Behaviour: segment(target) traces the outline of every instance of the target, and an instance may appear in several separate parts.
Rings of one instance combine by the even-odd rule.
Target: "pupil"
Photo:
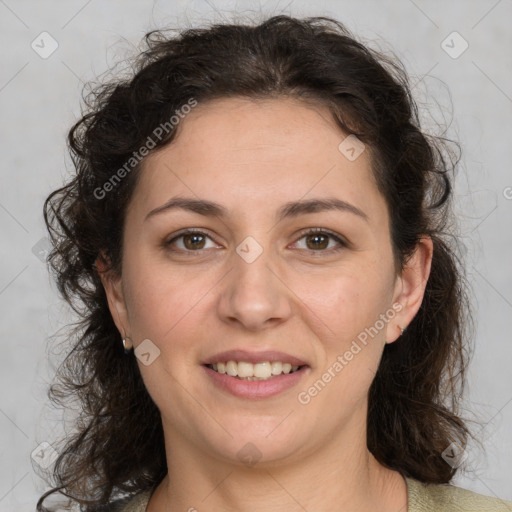
[[[324,235],[320,235],[316,234],[314,235],[310,235],[308,238],[308,242],[312,240],[318,241],[319,239],[323,239],[324,243],[316,244],[312,247],[315,249],[322,249],[326,248],[328,244],[327,237]]]
[[[202,235],[198,234],[189,234],[184,237],[186,247],[189,249],[193,249],[202,248],[202,245],[200,246],[196,244],[197,241],[204,238]],[[193,240],[191,243],[189,241]]]

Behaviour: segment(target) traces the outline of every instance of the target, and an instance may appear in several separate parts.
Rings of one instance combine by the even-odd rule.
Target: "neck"
[[[362,428],[357,436],[340,435],[327,445],[317,447],[308,454],[301,456],[300,460],[258,463],[251,467],[230,463],[204,453],[182,439],[166,438],[168,473],[153,494],[147,508],[147,512],[163,512],[208,510],[212,512],[251,512],[255,510],[276,511],[309,511],[342,510],[346,512],[407,510],[407,487],[404,479],[399,473],[383,467],[366,448],[366,430]]]

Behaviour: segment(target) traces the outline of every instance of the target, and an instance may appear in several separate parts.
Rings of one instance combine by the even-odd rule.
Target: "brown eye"
[[[306,239],[307,240],[306,244],[308,248],[313,250],[324,249],[328,247],[329,243],[329,237],[324,234],[314,234],[310,235],[306,235]]]
[[[183,242],[185,247],[190,250],[203,249],[205,242],[205,235],[194,233],[182,235]]]
[[[335,252],[347,247],[347,243],[343,239],[331,232],[320,229],[315,229],[304,232],[302,236],[296,243],[299,249],[308,251],[312,253],[315,252],[323,252],[328,253]],[[305,240],[304,246],[300,248],[300,241]]]
[[[211,248],[215,246],[210,236],[201,231],[188,230],[179,234],[163,244],[169,249],[176,252],[197,252],[202,250]],[[208,241],[211,241],[211,245],[207,246]]]

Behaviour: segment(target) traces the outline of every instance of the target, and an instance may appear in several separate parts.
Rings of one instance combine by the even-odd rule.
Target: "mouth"
[[[248,400],[263,400],[280,394],[297,386],[302,379],[310,373],[311,367],[306,364],[296,364],[292,365],[291,362],[275,361],[263,361],[252,363],[241,360],[230,359],[225,362],[221,361],[203,363],[202,366],[210,382],[214,385],[213,389],[240,398]],[[300,360],[293,360],[294,363]]]
[[[238,361],[230,360],[225,362],[220,362],[204,365],[208,368],[219,374],[224,374],[239,380],[248,381],[267,381],[283,375],[292,374],[299,371],[308,365],[293,365],[289,362],[275,361],[263,361],[254,364],[246,361]]]

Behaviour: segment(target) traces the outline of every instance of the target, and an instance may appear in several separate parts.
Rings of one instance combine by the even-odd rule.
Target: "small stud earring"
[[[407,328],[404,328],[400,327],[401,331],[401,335],[403,335],[406,329]]]
[[[129,354],[131,350],[133,347],[133,345],[130,339],[130,338],[127,337],[122,340],[122,341],[125,353],[125,354]]]

